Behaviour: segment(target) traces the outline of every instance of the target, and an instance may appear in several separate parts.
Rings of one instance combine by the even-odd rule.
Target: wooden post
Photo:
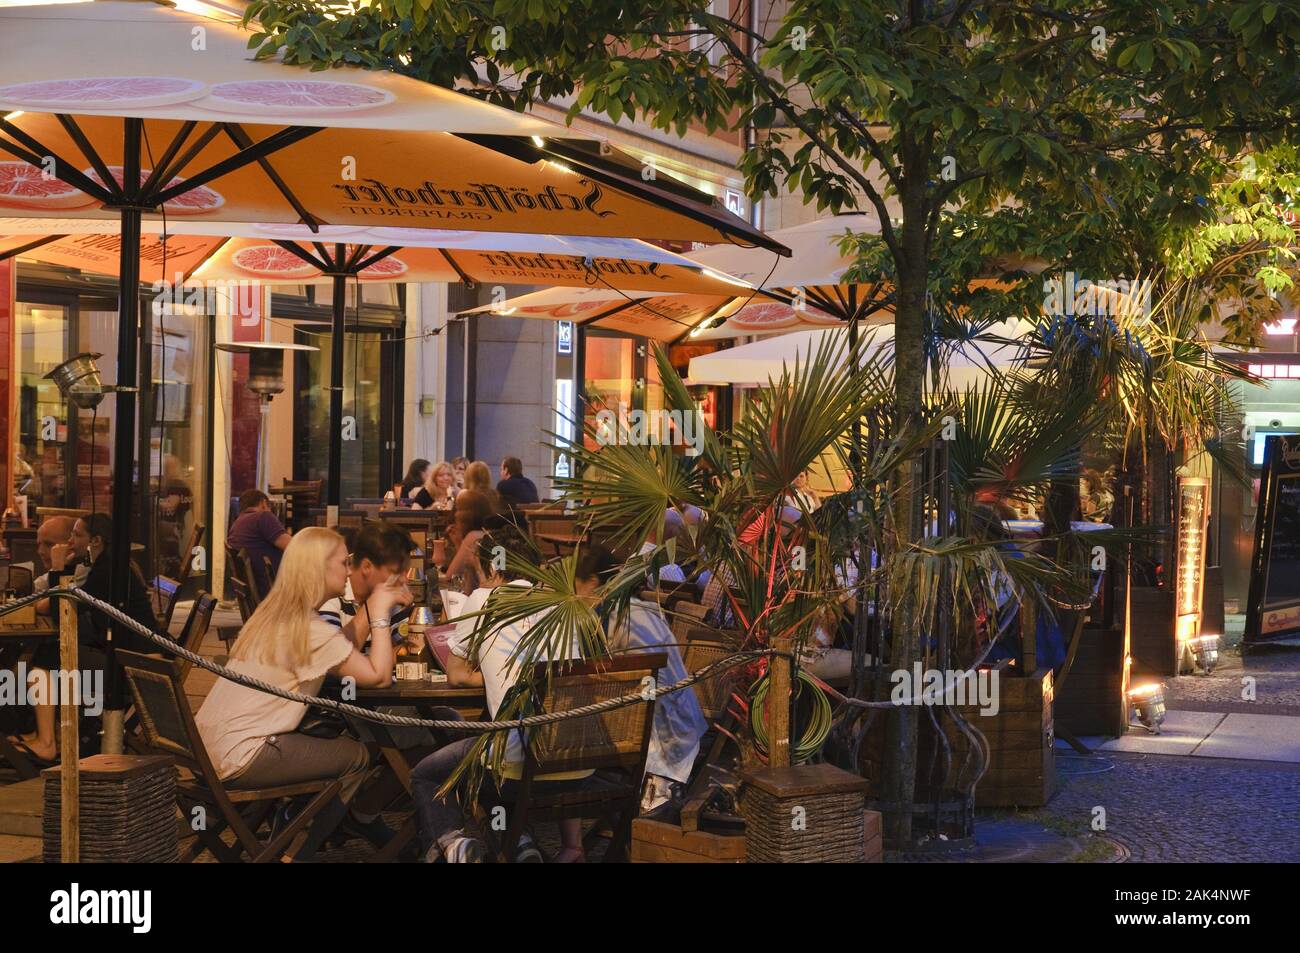
[[[61,792],[61,862],[76,864],[79,860],[79,698],[60,697]],[[71,673],[78,670],[77,614],[74,603],[69,599],[58,599],[59,620],[60,666],[63,672]],[[69,680],[60,680],[63,685],[69,684]]]
[[[792,640],[786,637],[773,640],[773,650],[778,654],[771,656],[769,670],[769,689],[767,699],[768,733],[768,763],[770,767],[787,767],[791,765],[790,718],[791,678],[791,663],[789,655],[792,649]]]
[[[1021,659],[1024,670],[1020,673],[1025,677],[1033,676],[1037,669],[1036,640],[1038,612],[1039,607],[1032,597],[1027,594],[1022,604],[1021,613]]]

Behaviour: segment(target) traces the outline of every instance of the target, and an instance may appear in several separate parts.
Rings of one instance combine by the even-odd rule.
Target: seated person
[[[431,468],[426,482],[411,499],[411,506],[415,509],[451,509],[458,491],[455,482],[455,475],[450,463],[444,461]]]
[[[108,552],[114,532],[112,520],[104,513],[76,519],[68,546],[70,553],[84,553],[89,566],[79,587],[85,593],[106,602],[111,602],[111,558]],[[106,679],[106,655],[111,625],[108,617],[84,604],[78,602],[78,668],[84,673],[97,673],[100,686]],[[54,703],[34,705],[37,731],[33,734],[12,739],[15,744],[26,751],[39,763],[52,763],[58,756]],[[157,622],[145,582],[137,567],[132,562],[129,567],[126,613],[133,620],[148,630],[157,630]],[[32,658],[29,668],[29,683],[47,684],[48,673],[59,666],[59,646],[55,640],[45,640]],[[114,647],[146,653],[157,651],[157,647],[143,635],[119,629],[114,635]],[[68,557],[55,546],[52,552],[52,562],[64,561]],[[64,564],[64,575],[71,566]]]
[[[393,670],[393,646],[388,636],[390,611],[404,598],[405,584],[394,578],[378,584],[365,603],[366,616],[375,635],[368,655],[360,652],[350,636],[318,615],[317,607],[344,592],[348,577],[348,552],[343,538],[331,529],[310,527],[297,534],[285,551],[283,565],[269,593],[245,625],[232,649],[228,668],[294,692],[317,695],[327,675],[353,679],[360,688],[388,686]],[[301,860],[311,856],[345,816],[350,801],[365,777],[370,755],[364,745],[350,737],[319,738],[297,732],[308,706],[219,678],[194,719],[217,774],[232,788],[270,788],[323,779],[342,778],[342,795],[316,815],[296,856]]]
[[[244,549],[247,553],[254,577],[252,581],[265,599],[280,564],[282,553],[290,543],[291,536],[280,521],[271,511],[268,496],[255,488],[242,493],[239,499],[239,513],[227,536],[227,545],[234,550]],[[267,573],[264,557],[271,561],[271,573]]]
[[[685,527],[681,514],[670,508],[665,511],[664,523],[661,531],[653,536],[642,545],[640,555],[645,556],[655,551],[659,545],[684,535]],[[686,577],[681,567],[675,560],[660,566],[657,571],[648,572],[649,583],[653,587],[661,583],[684,583]]]
[[[549,660],[544,649],[514,657],[519,644],[539,616],[535,615],[488,631],[480,618],[461,618],[449,643],[450,653],[447,662],[448,684],[453,687],[483,687],[490,717],[495,716],[526,665]],[[434,862],[440,856],[450,863],[479,863],[486,858],[486,844],[466,828],[466,816],[455,795],[439,797],[437,793],[476,744],[476,736],[468,736],[443,747],[420,762],[410,775],[426,862]],[[523,732],[512,731],[495,737],[492,744],[506,743],[504,776],[499,793],[506,800],[514,796],[524,759]],[[461,614],[465,617],[482,610],[499,586],[517,586],[527,589],[530,584],[508,568],[494,572],[470,597]],[[575,818],[560,822],[562,849],[556,859],[564,863],[585,860],[581,840],[581,820]],[[482,559],[491,567],[493,547],[500,545],[512,550],[527,545],[509,525],[482,540]],[[588,774],[567,775],[537,779],[537,785],[580,785]],[[529,839],[520,845],[519,860],[537,860],[541,857]],[[576,636],[560,658],[576,658],[580,655]]]
[[[45,519],[39,526],[36,536],[38,557],[44,572],[33,580],[33,594],[40,594],[60,584],[61,580],[68,584],[80,584],[89,570],[89,564],[85,561],[86,553],[75,549],[72,540],[73,531],[76,520],[68,516],[53,516]],[[44,615],[54,615],[54,610],[49,600],[41,600],[37,605],[37,613]],[[64,575],[71,575],[70,579],[64,580]]]
[[[688,689],[659,697],[655,704],[653,729],[646,765],[646,776],[642,807],[647,813],[669,803],[673,784],[684,785],[689,781],[701,740],[709,727],[695,693]],[[674,635],[658,606],[633,597],[624,616],[610,619],[607,643],[611,652],[642,651],[661,651],[667,653],[667,664],[656,675],[659,685],[669,685],[685,679],[688,674]],[[575,572],[578,593],[593,598],[601,584],[617,572],[616,558],[606,547],[595,544],[580,552]]]
[[[466,466],[464,478],[465,485],[456,498],[455,512],[459,512],[466,506],[473,508],[476,512],[486,509],[488,514],[501,514],[503,507],[501,496],[491,485],[490,476],[487,465],[481,461],[475,461]]]
[[[513,507],[524,504],[533,504],[539,502],[539,495],[536,485],[529,479],[523,475],[522,463],[518,457],[509,456],[503,459],[500,470],[500,481],[495,488],[505,506]]]
[[[421,490],[431,475],[432,463],[424,458],[417,458],[411,462],[405,476],[401,482],[396,496],[392,490],[385,494],[385,499],[393,499],[399,503],[410,504],[415,495]]]
[[[459,592],[464,595],[468,595],[485,584],[486,577],[478,556],[478,548],[487,528],[487,518],[481,508],[465,508],[456,513],[448,530],[448,542],[452,549],[453,554],[447,565],[440,570],[442,588]],[[463,491],[461,496],[471,491]]]
[[[376,589],[391,579],[405,579],[414,545],[406,530],[385,520],[366,523],[354,536],[349,561],[349,569],[343,592],[322,604],[318,611],[324,620],[340,628],[348,635],[359,650],[364,651],[371,634],[368,601]],[[408,588],[407,596],[394,605],[395,610],[411,603]]]

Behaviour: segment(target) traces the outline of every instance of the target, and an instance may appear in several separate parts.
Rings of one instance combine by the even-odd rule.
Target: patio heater
[[[290,351],[315,351],[319,349],[309,345],[267,342],[228,342],[215,345],[219,350],[249,355],[249,373],[246,386],[260,397],[260,421],[257,454],[256,486],[262,493],[267,493],[269,481],[267,454],[270,403],[274,396],[285,391],[284,368],[284,353]]]

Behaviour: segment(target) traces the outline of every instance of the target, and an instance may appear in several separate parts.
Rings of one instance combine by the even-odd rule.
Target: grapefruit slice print
[[[551,312],[556,318],[566,318],[588,313],[605,308],[611,308],[616,306],[618,302],[611,300],[602,301],[575,302],[555,307]]]
[[[393,280],[407,272],[408,266],[394,255],[391,255],[362,270],[359,274],[359,278],[363,280]]]
[[[790,306],[776,302],[751,304],[742,308],[728,319],[735,327],[760,332],[788,327],[799,323],[798,314]]]
[[[318,276],[319,270],[292,253],[276,245],[253,245],[240,248],[231,255],[231,262],[239,269],[255,277],[263,279],[289,281]]]
[[[225,205],[225,199],[221,194],[206,186],[198,186],[164,203],[164,210],[170,214],[181,215],[201,215],[215,210]],[[121,181],[123,170],[121,166],[108,166],[109,170],[117,181]],[[87,169],[83,172],[95,182],[102,184],[102,180],[97,171],[93,169]],[[145,182],[153,170],[143,168],[140,173],[141,183]],[[184,180],[178,177],[171,180],[169,187]]]
[[[96,204],[96,200],[70,185],[58,179],[45,177],[41,169],[24,162],[0,162],[0,206],[27,209],[56,209],[61,210],[86,207]]]
[[[314,80],[256,80],[217,84],[211,88],[210,93],[199,105],[219,111],[253,111],[263,114],[341,113],[376,108],[394,100],[393,94],[383,89],[361,84]]]
[[[145,107],[175,104],[196,99],[206,91],[206,84],[196,80],[168,77],[96,77],[90,78],[35,81],[0,87],[0,103],[14,109],[75,107],[86,109],[117,107]]]

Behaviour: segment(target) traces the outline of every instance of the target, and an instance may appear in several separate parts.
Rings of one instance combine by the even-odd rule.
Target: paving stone
[[[1212,713],[1174,710],[1168,712],[1158,734],[1153,734],[1141,727],[1135,727],[1119,738],[1106,740],[1100,746],[1102,751],[1125,751],[1172,755],[1190,755],[1215,728],[1228,716],[1220,713]]]
[[[1248,760],[1300,762],[1300,717],[1280,715],[1234,713],[1222,716],[1222,722],[1191,752],[1194,758],[1234,758]]]

